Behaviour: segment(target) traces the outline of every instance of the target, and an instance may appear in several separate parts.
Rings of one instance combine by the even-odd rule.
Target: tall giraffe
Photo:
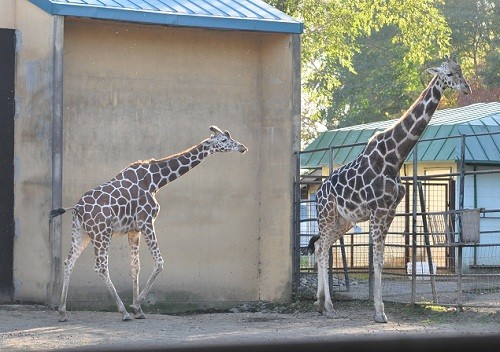
[[[50,218],[63,214],[69,209],[73,209],[71,247],[65,265],[63,286],[59,308],[60,317],[59,321],[67,321],[66,302],[70,277],[76,261],[90,241],[94,245],[95,255],[95,270],[99,273],[113,297],[124,322],[131,319],[110,278],[108,268],[108,256],[110,240],[114,234],[127,234],[131,255],[130,264],[133,282],[133,302],[130,307],[136,319],[145,319],[141,306],[152,286],[155,279],[162,269],[164,262],[159,249],[154,227],[154,222],[161,208],[155,198],[156,191],[178,178],[200,163],[208,156],[216,152],[228,152],[237,151],[244,154],[248,148],[230,137],[229,131],[222,132],[217,126],[211,126],[212,135],[198,144],[180,153],[157,160],[138,161],[129,165],[111,180],[85,193],[73,208],[61,208],[51,211]],[[155,261],[154,269],[145,286],[139,295],[139,245],[141,233]]]
[[[440,67],[427,70],[434,76],[427,87],[413,104],[393,126],[371,137],[363,151],[354,160],[334,171],[325,181],[317,192],[317,206],[319,237],[315,244],[318,267],[318,283],[316,307],[321,314],[326,308],[325,316],[336,317],[329,291],[327,267],[329,250],[333,243],[347,232],[355,223],[370,220],[370,229],[374,247],[374,294],[375,322],[387,323],[382,299],[381,284],[385,238],[395,215],[397,206],[405,194],[405,189],[401,182],[399,172],[404,161],[422,134],[438,105],[444,90],[448,87],[470,95],[471,90],[456,60],[447,59]]]

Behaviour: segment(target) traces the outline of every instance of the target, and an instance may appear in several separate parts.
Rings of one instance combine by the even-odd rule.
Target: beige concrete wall
[[[53,18],[27,1],[16,1],[15,13],[10,12],[15,24],[17,39],[15,90],[16,98],[15,137],[15,197],[15,201],[14,280],[15,299],[21,300],[45,302],[50,273],[48,215],[51,205],[51,132],[52,110],[52,48]],[[5,13],[2,8],[2,18]]]
[[[0,28],[4,28],[13,29],[16,27],[16,0],[0,0]]]
[[[185,303],[218,305],[241,301],[264,299],[282,301],[290,298],[293,150],[298,148],[299,103],[292,103],[300,81],[293,74],[293,43],[291,35],[170,28],[65,18],[64,49],[64,125],[63,206],[72,206],[84,192],[109,179],[133,160],[162,157],[184,150],[209,136],[208,127],[213,124],[229,131],[250,149],[246,154],[216,154],[173,183],[160,190],[157,196],[162,210],[155,224],[160,247],[166,263],[152,290],[150,301],[170,304]],[[68,302],[74,306],[85,305],[94,300],[112,303],[104,285],[93,269],[93,250],[89,247],[80,258],[71,280]],[[131,286],[127,240],[123,238],[113,238],[110,259],[111,277],[123,299],[131,296]],[[142,242],[141,257],[141,287],[146,282],[154,262]],[[63,257],[69,249],[71,216],[65,214],[63,224]]]

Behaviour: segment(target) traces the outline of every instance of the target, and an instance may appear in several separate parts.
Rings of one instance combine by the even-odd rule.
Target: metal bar
[[[292,278],[292,286],[294,289],[298,287],[300,283],[300,238],[301,234],[300,229],[300,206],[301,202],[300,185],[300,154],[296,152],[296,170],[294,188],[294,219],[295,217],[294,226],[293,237],[292,241],[293,245]]]
[[[454,173],[441,174],[427,175],[419,175],[417,176],[418,180],[431,180],[437,178],[449,178],[453,176],[460,176],[461,174],[460,172],[456,172]],[[500,169],[495,169],[497,170],[476,170],[478,171],[471,170],[465,171],[465,175],[476,175],[491,174],[495,174],[500,173]],[[404,180],[412,180],[414,176],[402,176],[401,179]]]
[[[422,215],[422,221],[424,229],[424,240],[427,253],[427,257],[428,261],[430,278],[432,295],[433,295],[433,302],[438,304],[438,299],[437,297],[434,272],[433,265],[432,254],[429,237],[429,231],[426,216]],[[421,182],[418,182],[418,188],[420,200],[420,206],[423,214],[425,211],[425,199],[422,184]]]
[[[331,294],[333,294],[333,250],[332,252],[333,247],[332,245],[329,249],[329,263],[328,268],[329,266],[328,277],[330,293]],[[332,147],[330,147],[329,150],[329,168],[328,172],[329,176],[332,174],[333,170],[333,164],[334,152]]]
[[[459,235],[458,258],[457,257],[458,262],[456,266],[457,282],[457,306],[461,307],[462,286],[463,258],[463,248],[462,244],[463,232],[462,217],[460,213],[458,218],[459,230]],[[465,159],[466,137],[462,134],[461,138],[460,153],[460,162],[459,166],[460,170],[460,174],[459,197],[459,209],[461,212],[464,208],[464,201],[465,179]]]
[[[418,143],[414,146],[413,155],[413,187],[412,222],[412,283],[411,302],[413,305],[416,301],[416,268],[417,246],[417,185],[416,187],[418,181],[417,177],[418,171],[418,157],[417,159],[418,151]]]
[[[370,230],[370,232],[369,239],[369,268],[368,272],[369,286],[369,300],[374,300],[374,270],[373,245],[373,241]],[[370,229],[371,231],[371,225],[370,223]]]
[[[344,241],[344,236],[343,236],[338,240],[340,241],[340,245],[342,258],[343,267],[345,284],[346,286],[346,291],[350,292],[350,287],[349,278],[347,261],[345,248]]]

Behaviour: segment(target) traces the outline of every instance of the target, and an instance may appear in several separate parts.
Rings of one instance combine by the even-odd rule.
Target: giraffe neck
[[[442,96],[445,86],[441,79],[437,76],[435,76],[413,104],[404,114],[395,125],[381,133],[379,140],[382,139],[388,141],[392,140],[391,145],[394,145],[396,157],[397,155],[396,169],[399,170],[404,161],[420,138],[436,109]],[[382,154],[385,155],[384,151]]]
[[[199,144],[192,147],[180,153],[158,160],[151,160],[149,163],[149,171],[151,175],[151,183],[149,188],[152,193],[157,191],[168,183],[173,181],[180,177],[199,164],[211,153],[208,145],[204,141]]]

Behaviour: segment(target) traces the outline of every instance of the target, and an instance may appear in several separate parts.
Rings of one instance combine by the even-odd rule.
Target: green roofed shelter
[[[500,102],[478,103],[463,107],[440,110],[436,111],[420,139],[418,146],[418,160],[427,162],[456,161],[460,158],[460,138],[452,138],[463,134],[468,135],[496,132],[500,132]],[[368,139],[376,133],[392,126],[398,120],[387,120],[331,130],[323,132],[305,148],[300,160],[302,168],[317,168],[329,165],[329,151],[324,149],[334,147],[333,165],[342,165],[354,159],[363,149]],[[494,134],[467,138],[465,160],[466,164],[500,164],[500,134]],[[406,159],[407,164],[413,161],[413,151]],[[306,152],[321,149],[311,153]],[[354,143],[354,146],[345,147]]]

